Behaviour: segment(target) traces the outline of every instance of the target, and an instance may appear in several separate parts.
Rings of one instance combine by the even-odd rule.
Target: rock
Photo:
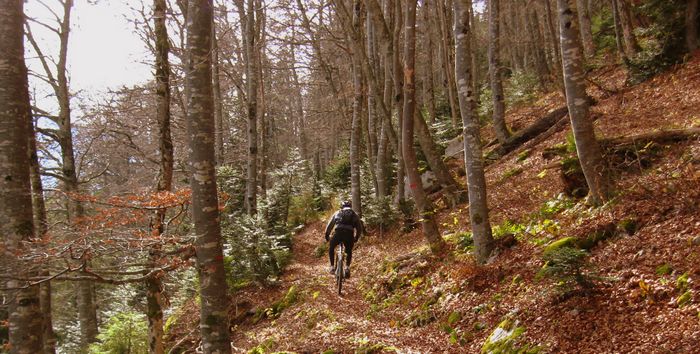
[[[562,248],[565,247],[576,247],[577,245],[577,239],[574,237],[565,237],[563,238],[558,240],[551,243],[547,246],[545,248],[542,255],[546,255],[552,252]]]
[[[695,246],[700,246],[700,236],[698,236],[694,237],[691,241],[691,244]]]
[[[525,332],[525,327],[518,326],[519,322],[510,318],[505,318],[494,330],[483,345],[480,353],[491,354],[520,353],[526,353],[530,347],[528,344],[523,347],[517,347],[515,343],[520,336]]]
[[[445,150],[445,156],[450,157],[454,157],[460,154],[464,151],[464,146],[461,134],[460,136],[457,137],[449,141]]]
[[[441,188],[437,182],[437,179],[435,173],[431,171],[425,171],[421,176],[421,180],[423,187],[427,194],[433,193]],[[408,180],[407,176],[404,178],[406,187],[405,189],[405,198],[410,199],[412,198]]]

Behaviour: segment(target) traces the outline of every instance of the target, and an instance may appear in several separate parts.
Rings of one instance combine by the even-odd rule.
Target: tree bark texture
[[[218,44],[216,26],[215,21],[212,25],[212,68],[213,88],[215,104],[215,140],[217,165],[220,166],[224,164],[225,153],[224,146],[225,135],[226,130],[224,124],[224,120],[223,97],[221,88],[220,71],[220,63],[219,59],[220,51]]]
[[[414,147],[414,116],[416,107],[415,96],[415,78],[416,14],[417,0],[407,0],[406,5],[405,19],[404,72],[404,99],[403,138],[402,146],[410,190],[418,210],[424,235],[433,253],[438,254],[444,250],[445,243],[440,234],[435,219],[435,212],[433,207],[426,196],[418,170],[416,154]]]
[[[200,328],[204,353],[231,353],[228,310],[229,306],[228,289],[224,272],[222,242],[219,220],[219,209],[215,168],[213,105],[213,94],[211,72],[211,51],[212,0],[189,0],[187,31],[188,62],[187,79],[189,89],[187,129],[190,152],[190,170],[192,194],[192,217],[194,222],[196,263],[200,284],[201,307],[200,312]]]
[[[629,61],[628,56],[626,50],[624,46],[622,37],[621,18],[619,8],[619,4],[617,0],[611,0],[612,4],[612,9],[613,15],[616,44],[620,57],[626,65]]]
[[[156,99],[156,116],[158,124],[159,146],[160,159],[159,164],[159,176],[156,188],[157,192],[168,192],[172,190],[173,168],[173,146],[170,128],[171,115],[170,108],[170,100],[171,92],[170,88],[169,43],[166,25],[166,15],[167,5],[165,0],[154,0],[153,6],[156,59],[155,64]],[[148,321],[149,337],[149,352],[155,354],[164,353],[163,336],[163,314],[164,298],[162,281],[159,274],[146,279],[146,312]],[[166,209],[159,209],[156,213],[156,231],[160,236],[163,232],[166,213]],[[156,247],[150,252],[149,261],[154,268],[160,249]]]
[[[598,141],[596,140],[593,123],[589,113],[589,103],[585,89],[585,72],[583,64],[583,56],[579,34],[575,8],[572,4],[573,0],[558,0],[558,8],[560,19],[560,32],[564,80],[568,110],[570,117],[578,155],[589,189],[589,202],[594,205],[599,205],[608,200],[610,185]]]
[[[34,236],[32,201],[28,159],[30,113],[27,72],[24,60],[23,27],[24,18],[23,1],[12,1],[2,0],[0,4],[0,30],[3,34],[0,38],[0,172],[0,233],[3,245],[1,271],[6,274],[16,274],[22,276],[30,276],[34,273],[17,257],[26,251],[23,242],[28,241]],[[3,284],[8,288],[19,288],[2,294],[8,303],[10,353],[43,353],[42,326],[42,317],[38,285],[22,288],[26,284],[16,280],[9,280]]]
[[[474,242],[477,262],[484,264],[494,248],[494,242],[490,225],[488,212],[486,183],[484,172],[484,164],[480,138],[478,120],[475,110],[475,100],[470,83],[470,60],[469,55],[471,51],[469,13],[471,6],[471,0],[455,0],[454,5],[455,20],[454,27],[456,57],[455,62],[455,76],[457,81],[460,110],[462,116],[465,163],[467,175],[470,219]]]
[[[490,84],[492,97],[493,111],[492,118],[494,131],[498,141],[502,143],[506,141],[510,134],[505,121],[505,99],[501,73],[500,52],[500,0],[488,0],[489,39],[488,58]]]

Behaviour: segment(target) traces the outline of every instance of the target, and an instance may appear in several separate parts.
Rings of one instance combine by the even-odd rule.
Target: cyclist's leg
[[[335,258],[334,251],[335,247],[339,244],[339,239],[336,231],[332,237],[330,241],[329,249],[328,253],[329,251],[330,266],[333,267]]]
[[[352,257],[352,253],[354,244],[353,239],[353,233],[354,232],[350,231],[345,233],[344,232],[342,242],[344,243],[345,247],[345,252],[347,256],[346,259],[346,263],[349,267],[350,266]]]

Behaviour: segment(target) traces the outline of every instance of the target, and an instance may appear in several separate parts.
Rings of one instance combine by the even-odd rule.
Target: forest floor
[[[590,209],[578,200],[562,197],[565,186],[559,167],[566,154],[548,154],[567,144],[568,126],[528,150],[519,149],[487,167],[487,174],[491,223],[498,238],[506,240],[506,234],[514,235],[516,241],[502,245],[500,253],[485,266],[475,266],[460,237],[468,230],[468,205],[449,210],[438,196],[439,224],[452,249],[451,256],[436,257],[429,254],[419,228],[403,235],[398,229],[382,235],[374,229],[361,241],[354,255],[351,279],[345,284],[343,296],[337,294],[325,252],[317,257],[317,247],[323,243],[323,221],[308,225],[294,237],[293,259],[278,284],[272,288],[250,287],[235,294],[233,341],[237,351],[317,353],[324,352],[478,353],[496,327],[507,319],[525,331],[512,337],[508,349],[538,348],[545,353],[697,353],[700,337],[700,142],[697,138],[675,143],[645,144],[632,156],[607,155],[618,193],[614,200],[603,208]],[[599,137],[625,136],[662,130],[700,127],[700,55],[683,64],[637,86],[624,86],[625,72],[615,67],[598,69],[592,77],[596,84],[589,89],[598,102],[592,109]],[[543,266],[543,248],[567,235],[580,241],[595,234],[607,233],[591,247],[583,269],[594,286],[563,293],[554,280],[536,276]],[[552,93],[525,107],[510,110],[507,120],[512,127],[523,128],[564,102],[560,94]]]

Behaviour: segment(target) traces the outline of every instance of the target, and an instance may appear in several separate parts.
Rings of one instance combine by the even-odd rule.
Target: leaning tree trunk
[[[155,66],[156,96],[156,119],[158,123],[159,147],[160,158],[159,177],[156,188],[156,192],[170,192],[172,188],[173,168],[173,145],[170,130],[170,88],[169,79],[170,75],[169,58],[169,44],[166,26],[166,0],[154,0],[154,23],[156,59]],[[155,354],[164,353],[163,336],[163,311],[164,301],[163,286],[159,273],[146,279],[146,309],[149,333],[149,352]],[[166,209],[159,209],[156,213],[155,229],[159,237],[163,234],[166,213]],[[150,252],[149,259],[151,269],[155,267],[160,255],[160,247],[155,246]]]
[[[422,115],[418,110],[414,110],[414,129],[421,149],[432,172],[435,174],[437,181],[444,190],[443,194],[446,198],[450,207],[454,207],[464,200],[458,184],[454,179],[443,161],[443,157],[440,153],[430,133],[429,128]]]
[[[228,288],[225,277],[223,259],[222,240],[219,219],[219,209],[215,168],[213,99],[211,69],[211,30],[213,9],[212,0],[189,0],[187,36],[188,58],[187,83],[189,90],[187,122],[192,195],[192,216],[194,223],[196,260],[200,286],[201,307],[200,312],[200,327],[203,351],[207,353],[231,353],[228,312],[229,308]]]
[[[455,22],[454,26],[455,38],[455,50],[457,54],[455,62],[455,76],[457,80],[461,115],[464,127],[463,131],[465,162],[467,175],[470,219],[474,242],[477,262],[484,264],[493,250],[494,244],[489,220],[483,156],[481,145],[478,120],[475,110],[475,100],[470,84],[469,54],[471,51],[469,37],[470,26],[469,19],[469,10],[471,6],[471,0],[455,0],[454,4]]]
[[[489,41],[488,56],[490,84],[492,93],[493,115],[492,115],[494,131],[499,142],[502,143],[506,141],[510,134],[505,121],[505,99],[501,73],[500,52],[500,0],[489,0]]]
[[[406,6],[405,22],[404,73],[405,80],[404,87],[404,108],[402,149],[403,149],[405,164],[409,182],[409,187],[419,213],[423,231],[433,253],[438,254],[444,250],[445,243],[440,234],[435,219],[435,210],[426,196],[418,170],[416,154],[414,147],[414,112],[416,107],[415,96],[415,28],[417,0],[408,0]]]
[[[698,11],[700,0],[688,0],[686,12],[686,37],[687,49],[691,52],[695,51],[699,47],[700,43],[698,39]]]
[[[573,0],[558,0],[558,8],[560,19],[560,32],[564,80],[568,110],[572,125],[578,155],[584,175],[590,191],[588,197],[590,204],[599,205],[608,200],[611,187],[606,171],[599,144],[595,137],[594,128],[589,112],[589,103],[585,89],[585,75],[581,45],[579,38],[578,27],[575,10],[572,4]]]
[[[1,1],[0,6],[0,30],[3,34],[0,38],[0,70],[0,169],[2,173],[0,180],[0,234],[2,238],[2,262],[0,269],[1,273],[29,277],[34,275],[29,266],[18,258],[27,250],[24,243],[32,239],[34,231],[28,157],[29,136],[28,123],[31,116],[28,98],[27,70],[24,62],[23,27],[24,18],[23,9],[23,1]],[[42,328],[42,317],[39,294],[39,286],[30,286],[18,280],[10,280],[3,283],[8,288],[16,290],[2,294],[9,303],[9,353],[43,353]]]

